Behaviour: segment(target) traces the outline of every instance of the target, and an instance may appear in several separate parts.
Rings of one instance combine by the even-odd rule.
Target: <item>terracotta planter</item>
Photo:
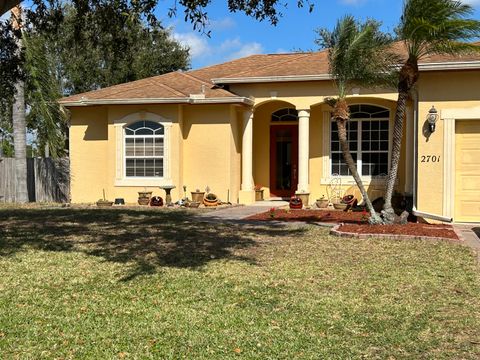
[[[263,201],[264,199],[263,194],[264,190],[262,189],[258,190],[255,190],[255,201]]]
[[[320,199],[316,200],[316,206],[319,208],[327,208],[329,203],[329,200],[327,199]]]
[[[309,193],[298,193],[300,194],[295,194],[295,196],[301,199],[304,206],[307,206],[309,203]]]
[[[290,200],[289,205],[290,209],[302,209],[303,205],[302,199],[301,198],[297,196],[298,197],[292,197]]]
[[[196,202],[201,203],[203,202],[205,192],[193,192],[192,190],[191,194],[192,198],[192,202]]]
[[[203,202],[206,207],[218,206],[218,197],[214,194],[209,193],[205,198],[204,196]]]
[[[200,204],[200,202],[196,201],[191,201],[193,202],[188,202],[186,205],[186,207],[191,208],[198,208]]]
[[[152,194],[152,192],[142,191],[144,192],[138,192],[139,196],[138,197],[138,204],[141,205],[149,205]]]
[[[106,200],[98,200],[100,201],[96,201],[98,202],[96,203],[98,207],[111,207],[113,204],[113,202]]]
[[[348,204],[342,203],[334,203],[333,205],[335,209],[340,210],[345,210],[347,208]]]

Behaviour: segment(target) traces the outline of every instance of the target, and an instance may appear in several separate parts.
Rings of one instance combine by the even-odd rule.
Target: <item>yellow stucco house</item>
[[[145,188],[163,196],[160,186],[177,186],[172,192],[173,200],[183,197],[182,185],[186,185],[189,191],[208,187],[223,200],[247,204],[255,202],[254,185],[262,185],[266,199],[286,197],[296,193],[309,193],[311,203],[323,195],[329,196],[333,177],[346,191],[355,185],[342,159],[335,127],[324,99],[336,95],[328,71],[327,52],[256,55],[188,72],[175,72],[65,98],[61,102],[71,110],[70,143],[71,169],[71,199],[73,203],[91,203],[101,197],[104,188],[109,199],[123,197],[127,203],[136,203],[137,193]],[[414,211],[417,215],[444,221],[469,222],[480,221],[480,56],[449,57],[435,56],[420,63],[421,76],[415,98],[409,103],[401,165],[396,187],[399,192],[413,196]],[[397,93],[393,90],[365,89],[353,89],[349,98],[352,116],[349,126],[349,142],[360,172],[373,199],[382,196],[390,156],[393,121]],[[432,105],[439,111],[439,119],[432,133],[426,118]]]

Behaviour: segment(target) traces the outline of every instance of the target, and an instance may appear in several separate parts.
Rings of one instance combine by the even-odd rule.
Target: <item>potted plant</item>
[[[109,207],[113,205],[113,202],[111,201],[106,200],[105,191],[103,188],[103,199],[99,199],[96,204],[97,204],[98,207]]]
[[[329,203],[329,200],[324,196],[326,195],[322,195],[319,199],[316,200],[316,206],[319,208],[327,208]]]
[[[203,202],[205,192],[201,191],[198,189],[195,190],[197,191],[193,191],[191,192],[192,198],[192,202],[196,202],[201,203]]]
[[[309,196],[310,194],[304,190],[302,190],[294,195],[302,200],[302,204],[306,206],[309,204]]]
[[[209,206],[217,206],[218,204],[218,197],[213,193],[209,193],[204,197],[203,201],[204,205],[208,207]]]
[[[138,204],[141,205],[149,205],[151,197],[152,197],[152,191],[147,191],[145,187],[143,191],[138,192]]]
[[[289,205],[290,209],[302,209],[303,205],[302,199],[300,197],[296,196],[292,196],[290,199]]]
[[[262,186],[257,184],[254,189],[255,189],[255,201],[263,201],[264,199],[264,195],[263,197],[264,189],[263,191]]]

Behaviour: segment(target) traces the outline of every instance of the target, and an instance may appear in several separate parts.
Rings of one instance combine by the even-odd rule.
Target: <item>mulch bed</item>
[[[350,212],[326,210],[296,210],[276,209],[274,213],[274,217],[270,217],[270,211],[254,215],[247,218],[246,220],[267,221],[273,221],[314,222],[337,223],[353,223],[355,224],[366,223],[366,219],[361,219],[365,217],[361,212]]]
[[[276,209],[272,218],[270,211],[248,217],[247,220],[262,221],[312,222],[335,223],[343,224],[337,230],[340,232],[361,234],[388,235],[400,235],[413,236],[418,238],[425,237],[445,238],[455,240],[459,239],[452,226],[440,224],[431,224],[415,223],[411,222],[405,225],[369,225],[365,216],[362,212],[350,212],[327,210],[294,210]]]
[[[405,235],[417,237],[435,237],[459,240],[459,239],[452,226],[448,225],[436,224],[408,223],[405,225],[371,225],[365,224],[361,225],[357,224],[345,224],[339,227],[338,231],[343,232],[361,234],[396,235]]]

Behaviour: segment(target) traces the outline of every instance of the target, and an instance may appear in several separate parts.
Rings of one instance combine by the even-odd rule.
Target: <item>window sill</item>
[[[172,186],[172,179],[162,178],[158,177],[154,178],[150,177],[146,177],[142,178],[140,177],[138,178],[130,178],[116,179],[114,185],[120,187],[153,187],[168,186]]]

